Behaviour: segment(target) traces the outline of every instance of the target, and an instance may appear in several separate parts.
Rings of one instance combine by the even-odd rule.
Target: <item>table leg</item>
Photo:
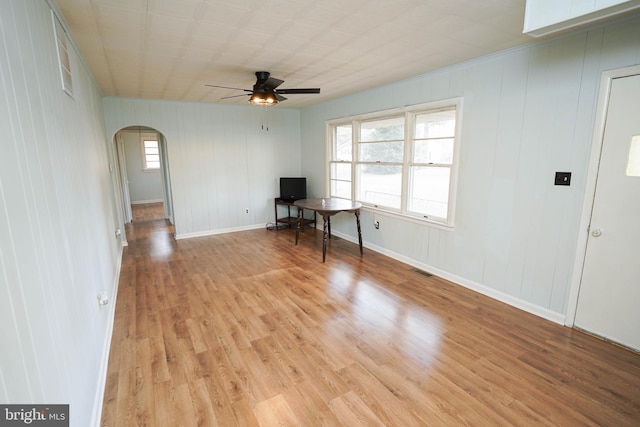
[[[355,212],[357,227],[359,245],[361,256],[363,255],[362,235],[361,234],[360,215],[359,209],[355,211]]]
[[[298,211],[298,220],[296,226],[295,242],[296,246],[298,244],[300,227],[301,223],[301,213],[302,209],[299,208]]]
[[[326,257],[326,253],[328,241],[328,237],[330,232],[330,216],[328,215],[323,215],[324,224],[323,225],[323,262],[325,262]]]

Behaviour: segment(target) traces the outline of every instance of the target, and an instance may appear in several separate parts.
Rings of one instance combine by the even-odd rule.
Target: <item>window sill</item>
[[[447,224],[431,220],[397,212],[392,211],[370,205],[362,204],[362,210],[370,212],[376,215],[380,215],[392,218],[396,218],[414,223],[431,227],[441,229],[445,231],[455,231],[455,225],[451,224]]]

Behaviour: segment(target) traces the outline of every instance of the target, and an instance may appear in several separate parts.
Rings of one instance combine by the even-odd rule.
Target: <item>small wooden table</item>
[[[294,202],[294,206],[298,206],[298,224],[296,228],[296,234],[295,243],[297,246],[299,235],[301,218],[299,213],[304,209],[313,210],[322,216],[324,221],[323,228],[323,262],[325,262],[326,256],[326,251],[328,240],[331,236],[330,217],[341,212],[352,212],[355,214],[357,227],[359,246],[361,256],[363,255],[363,251],[360,220],[360,213],[361,203],[343,199],[331,198],[316,198],[312,199],[304,199]]]

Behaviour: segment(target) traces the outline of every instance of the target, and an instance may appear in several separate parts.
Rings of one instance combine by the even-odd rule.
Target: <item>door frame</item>
[[[122,134],[123,130],[119,130],[115,135],[116,141],[116,156],[118,167],[118,182],[122,204],[122,211],[125,224],[132,222],[132,213],[126,165],[126,159]]]
[[[140,135],[143,133],[152,133],[156,135],[159,143],[160,155],[160,169],[163,191],[163,196],[164,216],[174,226],[174,213],[168,153],[167,142],[163,133],[157,129],[138,125],[124,127],[118,130],[114,135],[114,154],[117,165],[116,183],[118,192],[121,199],[123,220],[125,224],[133,221],[132,212],[126,165],[126,158],[122,133],[130,133]]]
[[[574,326],[585,260],[591,219],[594,202],[605,128],[613,79],[633,76],[640,74],[640,65],[636,65],[619,69],[604,71],[601,76],[599,89],[590,157],[587,173],[578,238],[569,290],[568,301],[565,317],[565,325],[570,327]]]
[[[166,140],[164,136],[161,132],[157,131],[159,145],[161,168],[161,175],[163,190],[163,203],[165,216],[173,226],[174,224],[173,200],[169,167],[168,161],[168,150]]]

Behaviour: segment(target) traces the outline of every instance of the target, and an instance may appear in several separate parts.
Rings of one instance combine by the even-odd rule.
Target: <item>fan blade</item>
[[[251,94],[241,94],[243,95],[238,95],[223,97],[219,99],[227,99],[240,97],[251,96]]]
[[[238,88],[222,86],[215,85],[205,84],[205,86],[217,88],[222,88],[226,89],[239,90],[247,92],[252,92],[252,90]]]
[[[287,100],[287,98],[283,96],[282,96],[278,93],[274,92],[274,95],[276,99],[280,102],[286,100]]]
[[[277,90],[278,93],[285,94],[319,94],[320,92],[320,88],[302,88],[298,89],[281,89]]]
[[[278,79],[271,77],[268,78],[268,79],[261,84],[256,84],[260,87],[258,88],[264,89],[268,91],[272,91],[284,82],[283,80]]]

